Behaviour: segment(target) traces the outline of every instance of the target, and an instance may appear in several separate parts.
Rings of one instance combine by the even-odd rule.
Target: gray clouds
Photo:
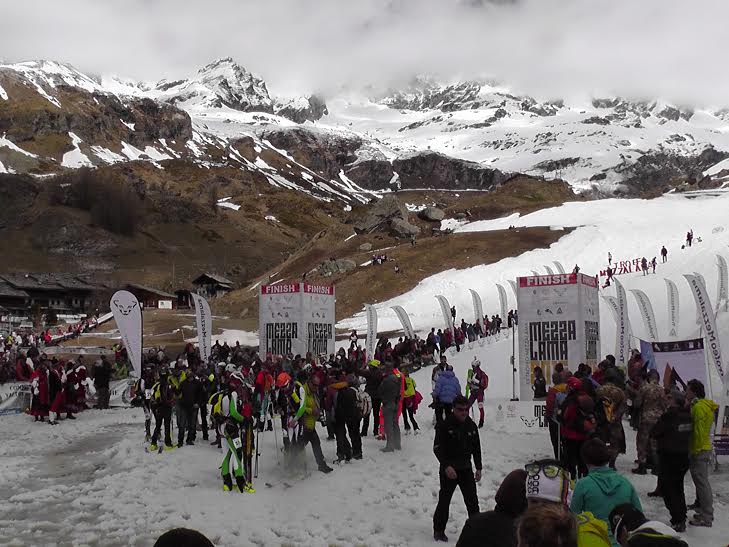
[[[342,87],[401,85],[416,73],[429,73],[445,79],[494,77],[519,91],[546,98],[615,94],[634,97],[662,97],[674,101],[716,106],[729,103],[729,72],[726,68],[725,24],[729,19],[729,4],[723,0],[527,0],[494,3],[455,0],[211,0],[202,3],[185,0],[66,0],[59,2],[30,0],[4,5],[0,22],[0,54],[6,62],[43,58],[71,63],[84,72],[117,75],[150,81],[183,78],[214,59],[229,56],[267,81],[274,92],[336,91]]]

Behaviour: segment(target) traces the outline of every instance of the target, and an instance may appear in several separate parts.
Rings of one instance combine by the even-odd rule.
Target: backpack
[[[357,389],[357,406],[362,417],[363,416],[368,416],[372,409],[372,404],[370,396],[365,391]]]

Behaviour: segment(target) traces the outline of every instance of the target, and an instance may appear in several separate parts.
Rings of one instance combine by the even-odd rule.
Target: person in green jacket
[[[692,506],[697,512],[693,519],[689,520],[689,524],[694,526],[711,527],[713,522],[713,495],[709,475],[710,460],[712,455],[711,428],[714,421],[714,415],[719,406],[713,401],[705,398],[705,387],[699,380],[693,379],[687,383],[686,400],[690,407],[693,425],[690,444],[690,457],[689,470],[696,489],[696,495],[697,503]]]
[[[575,487],[569,509],[574,513],[585,511],[592,513],[596,518],[609,523],[609,516],[614,507],[623,503],[630,503],[635,507],[642,511],[641,503],[636,491],[632,484],[615,470],[609,467],[610,455],[608,448],[602,440],[595,438],[585,442],[582,448],[582,456],[589,470],[588,475],[577,482]],[[610,541],[614,547],[620,546],[610,532]]]
[[[530,463],[525,466],[527,472],[526,487],[527,498],[529,507],[539,504],[557,504],[567,510],[570,491],[570,478],[568,472],[555,460],[539,460]],[[588,511],[584,511],[575,515],[577,526],[577,547],[611,547],[607,522],[598,519]]]

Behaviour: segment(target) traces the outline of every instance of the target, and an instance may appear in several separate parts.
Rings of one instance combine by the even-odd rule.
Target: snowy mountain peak
[[[251,73],[229,58],[224,58],[202,67],[193,78],[171,82],[162,81],[157,84],[156,89],[159,99],[185,108],[200,109],[227,107],[236,110],[247,112],[256,111],[273,113],[273,104],[264,81]]]

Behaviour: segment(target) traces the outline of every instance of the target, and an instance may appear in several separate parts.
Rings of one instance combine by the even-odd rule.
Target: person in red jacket
[[[570,473],[572,479],[581,478],[587,475],[588,470],[581,456],[581,449],[583,444],[590,436],[595,429],[596,425],[594,414],[594,401],[586,392],[581,380],[573,376],[567,380],[568,394],[561,406],[561,425],[560,430],[564,451],[562,458],[564,466]]]
[[[33,368],[28,364],[25,356],[21,354],[16,361],[15,376],[17,381],[30,381],[33,373]]]
[[[48,375],[45,364],[42,362],[34,371],[31,377],[31,393],[32,397],[31,401],[30,414],[34,416],[36,421],[44,421],[44,418],[49,415],[49,410]]]

